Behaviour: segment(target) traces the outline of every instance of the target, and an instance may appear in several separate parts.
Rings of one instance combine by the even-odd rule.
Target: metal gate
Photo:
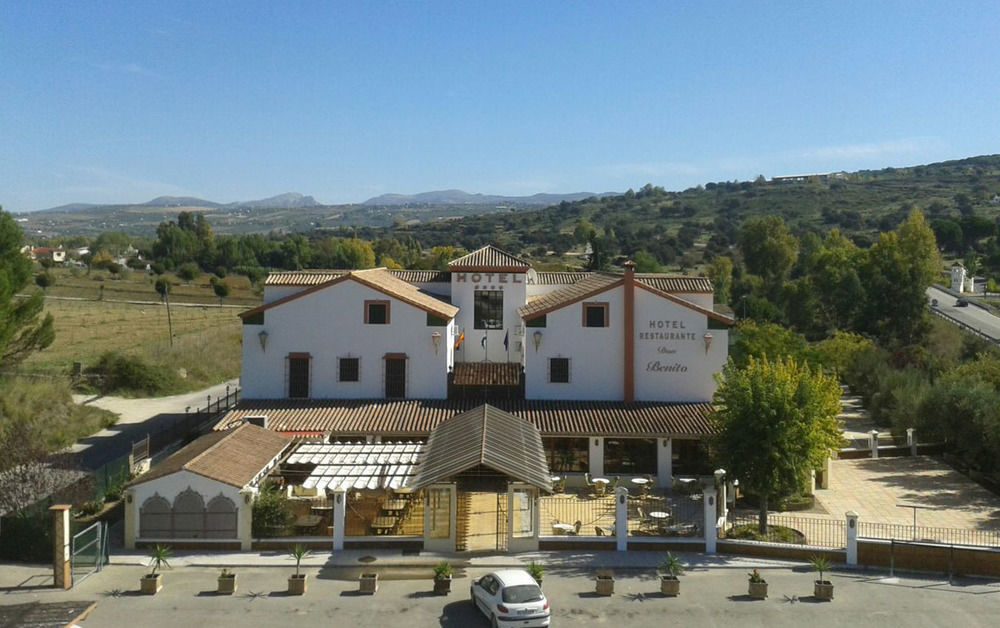
[[[99,521],[73,536],[71,543],[71,584],[74,586],[96,571],[101,571],[104,565],[108,563],[109,550],[108,533],[107,523]]]
[[[508,494],[504,492],[496,494],[496,550],[499,552],[506,552],[508,544],[508,519],[507,515],[508,505]]]

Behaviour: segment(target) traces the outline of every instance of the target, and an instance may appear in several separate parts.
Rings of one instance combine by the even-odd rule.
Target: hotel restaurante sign
[[[697,339],[697,335],[693,332],[685,331],[685,322],[678,320],[649,320],[649,329],[654,331],[642,331],[638,333],[638,340],[655,341],[692,341]],[[646,366],[646,372],[665,373],[686,373],[689,368],[680,362],[664,363],[659,360],[650,360]],[[677,350],[664,346],[659,346],[656,351],[661,354],[674,354]]]

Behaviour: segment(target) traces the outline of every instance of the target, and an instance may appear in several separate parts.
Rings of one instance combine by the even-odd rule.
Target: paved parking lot
[[[836,586],[836,600],[825,604],[811,599],[813,575],[801,565],[785,562],[687,554],[682,557],[693,566],[683,578],[680,598],[661,598],[652,566],[660,556],[648,553],[538,554],[549,567],[543,587],[553,606],[553,625],[690,626],[910,626],[995,626],[1000,583],[972,580],[950,585],[943,581],[911,578],[890,579],[873,572],[838,572],[829,576]],[[7,582],[32,576],[31,568],[1,566],[0,605],[32,601],[97,600],[97,607],[83,625],[104,627],[249,626],[336,626],[475,627],[488,625],[467,599],[470,579],[491,570],[490,561],[503,565],[519,561],[519,557],[480,558],[458,571],[450,597],[432,596],[430,578],[415,580],[383,580],[376,596],[357,595],[357,581],[343,579],[344,572],[331,564],[309,567],[309,590],[303,598],[284,595],[289,566],[239,567],[239,590],[235,596],[219,596],[214,593],[218,568],[186,564],[165,572],[165,588],[153,598],[135,594],[143,567],[116,563],[68,593],[6,586]],[[592,578],[599,564],[616,564],[616,593],[612,598],[594,595]],[[746,597],[746,572],[757,566],[770,584],[770,599],[755,602]],[[392,574],[394,567],[380,560],[382,573]]]

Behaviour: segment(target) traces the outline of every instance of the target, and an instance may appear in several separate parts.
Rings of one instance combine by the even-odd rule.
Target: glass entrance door
[[[539,506],[538,489],[530,485],[521,483],[510,483],[508,490],[508,550],[512,552],[533,551],[538,550]]]
[[[424,548],[428,551],[454,552],[456,536],[456,493],[454,484],[441,484],[430,486],[424,490],[425,500],[424,525]]]

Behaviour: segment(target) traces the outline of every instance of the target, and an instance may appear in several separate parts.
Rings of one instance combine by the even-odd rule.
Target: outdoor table
[[[393,512],[397,511],[401,511],[405,509],[407,504],[407,500],[401,499],[394,499],[388,501],[382,506],[383,510]]]
[[[322,518],[320,515],[303,515],[298,517],[294,523],[294,527],[298,528],[307,529],[314,528],[321,522]]]
[[[664,519],[668,519],[671,515],[667,512],[661,511],[654,511],[649,513],[649,517],[659,520]]]
[[[630,482],[641,487],[647,485],[650,481],[645,478],[639,477],[631,478]]]
[[[593,483],[598,484],[604,485],[608,485],[611,481],[606,478],[600,477],[596,478],[593,478]]]
[[[550,477],[550,481],[554,483],[557,482],[558,482],[562,479],[561,476],[555,475],[554,475]]]
[[[568,534],[575,530],[574,526],[570,524],[566,523],[555,523],[551,525],[553,529],[562,534]]]
[[[396,519],[393,517],[376,517],[371,524],[371,528],[378,534],[385,534],[390,530],[396,526]]]

